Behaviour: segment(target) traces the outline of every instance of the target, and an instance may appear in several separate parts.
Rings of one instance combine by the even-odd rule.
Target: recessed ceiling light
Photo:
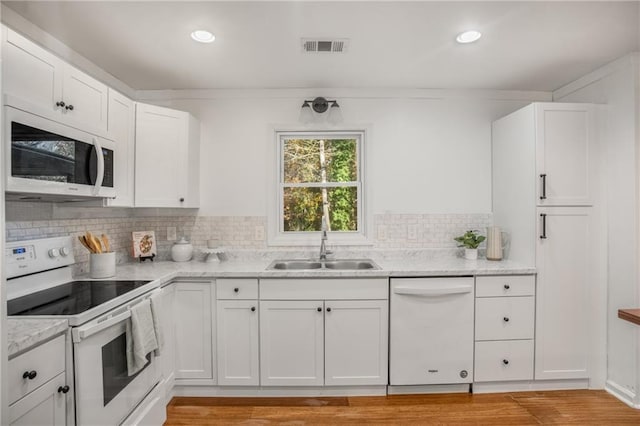
[[[196,30],[191,33],[191,38],[196,41],[198,42],[205,43],[210,43],[214,41],[215,40],[215,36],[210,32],[205,30]]]
[[[480,39],[482,35],[479,31],[474,30],[470,30],[461,33],[456,37],[456,41],[463,44],[467,43],[471,43],[476,41]]]

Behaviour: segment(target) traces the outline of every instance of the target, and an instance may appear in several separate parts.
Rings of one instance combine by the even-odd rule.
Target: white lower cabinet
[[[534,338],[535,316],[535,276],[490,276],[476,277],[475,328],[474,382],[492,382],[524,380],[534,380]]]
[[[209,281],[195,282],[179,281],[174,284],[175,288],[174,303],[175,327],[175,380],[186,379],[214,379],[212,357],[212,307],[213,283]]]
[[[228,385],[259,386],[258,325],[258,305],[257,300],[217,300],[217,366],[218,384],[222,386]]]
[[[9,424],[14,425],[66,425],[66,397],[71,388],[66,384],[65,361],[65,336],[61,335],[47,342],[9,360],[8,365],[7,377],[2,379],[7,383],[9,391]]]
[[[481,341],[475,343],[475,382],[530,380],[533,378],[533,360],[534,340],[506,340],[504,341]]]
[[[9,421],[11,426],[62,426],[66,424],[66,396],[60,389],[64,388],[66,381],[64,372],[57,376],[18,401],[13,404],[9,407]]]
[[[539,218],[539,236],[536,249],[536,264],[538,271],[538,282],[536,298],[536,341],[535,380],[556,379],[580,379],[589,377],[588,370],[589,346],[588,312],[589,292],[592,287],[591,249],[594,243],[592,239],[591,208],[579,207],[538,208]]]
[[[176,284],[169,284],[162,288],[161,297],[161,314],[160,318],[161,324],[161,330],[163,343],[158,361],[162,371],[163,379],[162,385],[164,386],[165,391],[162,397],[168,400],[171,398],[171,393],[175,380],[175,347],[176,337],[174,323],[175,325],[175,317],[174,313]]]
[[[297,301],[260,301],[260,308],[261,323],[260,328],[260,350],[261,384],[265,386],[279,385],[290,386],[322,386],[324,382],[324,306],[323,301],[313,301],[309,300]]]
[[[337,301],[325,301],[325,385],[374,385],[387,383],[388,357],[388,302],[384,300],[359,300]]]
[[[388,279],[265,279],[260,282],[260,373],[262,386],[330,386],[387,385],[388,376]],[[366,294],[372,300],[363,300]]]

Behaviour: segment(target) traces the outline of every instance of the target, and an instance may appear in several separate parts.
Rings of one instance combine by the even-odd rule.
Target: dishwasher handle
[[[471,293],[473,289],[473,285],[448,285],[450,286],[434,287],[398,286],[393,288],[393,293],[401,295],[408,295],[430,297],[457,294]]]

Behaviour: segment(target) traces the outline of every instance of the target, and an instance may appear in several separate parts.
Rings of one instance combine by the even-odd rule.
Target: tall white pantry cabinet
[[[492,123],[493,189],[493,216],[495,224],[504,228],[510,235],[509,259],[535,266],[537,273],[534,376],[536,380],[589,379],[589,364],[590,338],[588,309],[596,272],[595,246],[593,221],[595,161],[595,140],[593,106],[589,104],[534,103]]]

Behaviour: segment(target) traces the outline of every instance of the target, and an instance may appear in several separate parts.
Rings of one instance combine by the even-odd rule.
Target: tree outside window
[[[327,231],[353,233],[361,230],[361,214],[360,210],[361,186],[360,147],[362,133],[342,134],[307,134],[289,134],[281,136],[281,170],[280,177],[281,193],[281,230],[286,233],[316,232],[321,230],[323,217],[325,218]]]

